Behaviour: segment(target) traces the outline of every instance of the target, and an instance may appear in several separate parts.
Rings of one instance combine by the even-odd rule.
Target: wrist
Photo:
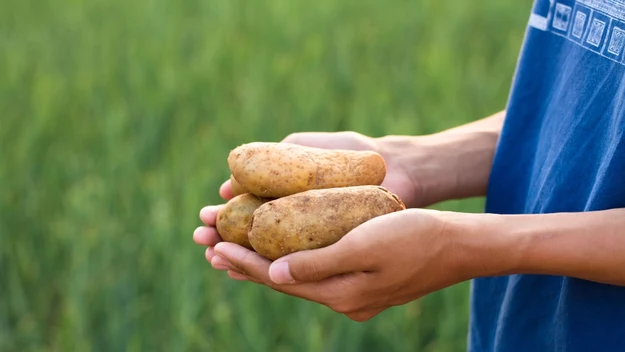
[[[489,117],[454,128],[430,135],[418,136],[388,136],[375,139],[379,151],[389,162],[401,167],[419,192],[421,207],[428,206],[441,201],[474,197],[485,196],[492,165],[494,154],[505,116],[504,110]]]
[[[439,202],[455,198],[455,194],[457,194],[458,180],[454,158],[451,151],[444,147],[444,142],[434,135],[418,136],[396,136],[392,135],[374,139],[379,153],[392,165],[403,171],[412,184],[417,193],[418,202],[417,207],[426,207]]]
[[[623,234],[625,220],[625,208],[600,211],[576,213],[530,214],[504,215],[439,212],[438,216],[442,218],[444,231],[441,235],[447,243],[445,255],[458,279],[464,281],[476,278],[518,274],[567,276],[612,285],[625,286],[625,258],[622,254],[625,247],[625,238]]]
[[[577,212],[566,212],[541,214],[508,215],[502,217],[507,225],[506,237],[514,240],[514,249],[517,259],[509,269],[510,274],[528,274],[565,276],[605,283],[625,286],[625,258],[622,254],[625,243],[623,232],[625,221],[625,209],[610,209],[612,210]]]
[[[375,140],[379,152],[391,163],[395,163],[403,170],[419,192],[420,206],[428,206],[443,201],[481,196],[485,195],[498,136],[496,132],[477,130],[457,131],[453,130],[425,136],[390,136],[380,137]]]
[[[516,231],[508,222],[507,216],[492,214],[480,214],[441,212],[445,226],[444,236],[452,243],[453,256],[456,270],[464,280],[478,278],[513,274],[520,269],[526,240],[522,234]]]

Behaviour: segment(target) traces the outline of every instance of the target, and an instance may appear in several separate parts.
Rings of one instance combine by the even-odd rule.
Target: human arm
[[[483,220],[475,222],[475,226],[469,226],[472,230],[463,235],[463,221],[453,223],[451,232],[463,238],[463,251],[468,270],[475,272],[475,276],[487,276],[495,274],[531,274],[565,276],[612,285],[625,286],[625,208],[598,211],[544,214],[514,215],[496,215],[482,214]],[[481,262],[482,271],[467,264]],[[477,261],[479,257],[487,260]],[[485,234],[480,238],[480,233]]]
[[[212,242],[213,248],[207,249],[207,258],[216,269],[227,270],[231,278],[256,282],[281,292],[323,304],[358,321],[366,321],[389,307],[403,304],[439,290],[473,278],[513,274],[539,274],[567,276],[600,283],[625,286],[625,209],[578,213],[516,215],[469,214],[419,209],[409,209],[376,218],[363,224],[329,247],[291,254],[272,263],[252,252],[231,243]],[[485,192],[493,156],[503,117],[501,113],[480,121],[436,134],[420,137],[393,136],[380,138],[381,153],[390,157],[393,174],[403,176],[411,181],[397,184],[416,185],[412,204],[431,204],[439,200],[481,195]],[[214,209],[202,211],[202,218],[209,229],[214,221]]]
[[[322,304],[357,321],[365,321],[393,306],[402,305],[431,293],[474,278],[513,274],[537,274],[565,276],[625,287],[625,208],[593,212],[526,215],[471,214],[415,209],[409,209],[372,219],[355,229],[332,246],[314,250],[295,253],[272,262],[231,243],[220,243],[215,246],[215,261],[220,269],[229,270],[232,278],[249,280],[266,285],[278,291]]]
[[[400,166],[416,188],[416,199],[407,199],[406,203],[410,206],[428,206],[442,201],[472,197],[485,196],[495,150],[505,117],[505,110],[473,122],[440,132],[423,136],[387,136],[375,139],[377,149],[391,164]]]
[[[505,115],[505,110],[491,116],[447,130],[432,134],[415,136],[405,135],[395,135],[373,138],[353,132],[315,132],[295,133],[286,137],[283,142],[328,149],[372,150],[382,154],[387,164],[387,176],[382,185],[398,195],[408,207],[426,207],[442,201],[480,196],[485,195],[494,152]],[[229,179],[221,187],[219,193],[221,197],[227,200],[232,198]]]
[[[457,127],[433,134],[418,136],[397,135],[373,138],[353,132],[317,132],[295,133],[285,137],[284,142],[329,149],[373,150],[379,152],[384,158],[387,164],[387,174],[382,185],[400,197],[407,207],[426,207],[441,201],[485,195],[494,152],[505,114],[504,110],[491,116]],[[194,230],[193,239],[198,244],[206,247],[206,258],[210,262],[214,255],[213,247],[222,240],[215,227],[215,217],[222,204],[206,206],[200,212],[200,218],[205,225]],[[220,186],[219,195],[227,201],[233,197],[229,179]]]

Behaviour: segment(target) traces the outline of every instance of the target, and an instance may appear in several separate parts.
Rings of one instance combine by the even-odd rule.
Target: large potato
[[[266,202],[253,213],[251,228],[248,235],[249,242],[255,251],[268,259],[273,260],[297,251],[320,248],[333,244],[354,228],[367,221],[378,216],[405,209],[403,202],[395,195],[380,186],[356,186],[350,187],[307,191]]]
[[[261,198],[249,193],[245,193],[237,196],[228,201],[218,212],[216,222],[216,227],[220,236],[224,241],[236,243],[249,249],[253,250],[248,238],[248,234],[253,212],[269,199]]]
[[[230,152],[228,159],[228,164],[234,178],[251,193],[265,198],[278,198],[313,189],[321,189],[367,185],[381,185],[386,175],[386,166],[385,161],[380,154],[372,151],[359,151],[316,148],[287,143],[254,142],[239,146]]]

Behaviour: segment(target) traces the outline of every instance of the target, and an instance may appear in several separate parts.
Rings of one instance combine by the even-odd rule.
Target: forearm
[[[458,217],[451,221],[455,239],[463,267],[474,276],[489,276],[509,274],[540,274],[572,277],[602,283],[625,286],[625,208],[594,212],[527,215],[492,215],[488,214],[468,215],[462,219]]]
[[[489,117],[468,124],[427,136],[388,136],[377,139],[383,153],[392,154],[394,160],[400,163],[414,182],[421,190],[424,205],[429,205],[445,200],[466,198],[485,195],[486,191],[494,153],[506,113],[503,111]]]

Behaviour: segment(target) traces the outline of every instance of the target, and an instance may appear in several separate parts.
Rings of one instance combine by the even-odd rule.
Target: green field
[[[198,212],[202,206],[219,202],[218,187],[229,175],[225,158],[232,147],[248,141],[278,141],[291,132],[354,130],[371,136],[431,133],[486,116],[504,107],[531,5],[531,1],[351,0],[185,0],[175,1],[153,0],[2,0],[0,10],[0,351],[462,351],[466,346],[469,284],[453,287],[407,305],[393,308],[365,323],[357,323],[313,303],[292,298],[251,283],[233,282],[223,273],[213,271],[204,258],[204,250],[193,243],[192,232],[199,224]],[[438,204],[441,209],[481,212],[482,198]]]

